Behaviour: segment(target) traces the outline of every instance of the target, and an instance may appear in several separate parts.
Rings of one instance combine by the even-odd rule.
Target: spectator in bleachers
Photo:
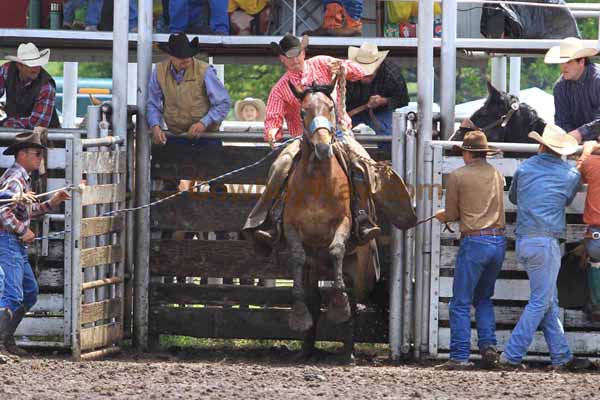
[[[555,370],[577,370],[589,368],[591,364],[589,360],[573,357],[562,326],[558,301],[557,280],[561,264],[561,254],[559,238],[564,236],[566,229],[565,208],[572,202],[580,187],[580,172],[561,158],[575,153],[578,148],[577,140],[556,125],[547,124],[541,137],[537,132],[530,132],[529,137],[540,143],[538,154],[528,159],[519,166],[513,177],[508,199],[517,206],[516,237],[516,254],[518,262],[524,267],[530,282],[530,295],[529,300],[500,357],[498,366],[504,369],[523,369],[521,362],[533,340],[538,328],[542,330],[549,349],[552,365]]]
[[[66,0],[63,6],[63,29],[73,29],[77,28],[74,24],[75,12],[77,8],[84,7],[87,2],[87,8],[85,22],[85,30],[92,31],[98,30],[98,25],[100,21],[101,13],[103,2],[102,0]]]
[[[51,76],[42,67],[48,63],[50,55],[50,49],[39,50],[33,43],[19,44],[16,56],[9,56],[5,57],[11,61],[0,66],[0,98],[6,92],[6,102],[5,111],[8,117],[0,122],[0,126],[12,128],[19,128],[32,129],[37,126],[46,127],[61,127],[55,107],[56,85]]]
[[[204,6],[207,1],[199,0],[169,0],[168,4],[169,22],[169,32],[173,33],[182,32],[198,34],[206,34],[229,35],[229,27],[228,4],[227,0],[209,0],[209,10],[205,10]],[[210,15],[209,22],[209,27],[202,24],[202,17],[203,13]]]
[[[231,34],[236,35],[265,35],[268,31],[271,12],[271,8],[269,4],[269,0],[229,0],[228,12],[230,16]]]
[[[590,62],[590,58],[598,54],[598,50],[594,48],[586,48],[584,43],[581,39],[570,37],[561,41],[560,45],[551,48],[546,54],[544,61],[548,64],[560,64],[561,75],[554,87],[553,92],[555,104],[555,123],[574,137],[579,142],[596,139],[600,133],[597,128],[597,124],[600,120],[600,67]]]
[[[257,99],[250,97],[248,97],[242,100],[238,100],[235,104],[234,109],[234,115],[237,121],[264,121],[265,117],[265,105],[263,101],[259,99]]]
[[[409,100],[407,87],[399,66],[387,58],[389,51],[379,51],[376,45],[369,43],[363,43],[360,48],[349,46],[348,51],[348,59],[358,63],[363,68],[365,75],[361,81],[347,82],[346,105],[349,114],[352,118],[352,125],[363,123],[369,126],[379,135],[392,135],[392,114],[395,109],[408,105]]]
[[[439,210],[435,217],[442,223],[460,221],[461,241],[455,267],[453,286],[453,295],[449,305],[451,336],[449,360],[439,367],[446,369],[466,369],[474,365],[469,361],[471,345],[471,307],[475,307],[478,345],[484,364],[489,367],[495,365],[498,359],[495,320],[492,298],[496,280],[500,272],[505,256],[506,239],[504,235],[505,221],[504,205],[503,201],[505,180],[502,174],[486,161],[487,153],[498,153],[498,149],[488,145],[486,135],[481,131],[472,131],[467,133],[461,146],[455,146],[462,154],[465,165],[449,174],[447,184],[445,209]]]
[[[318,28],[314,30],[305,32],[305,34],[316,36],[362,36],[362,24],[361,20],[363,11],[363,0],[322,0],[325,11],[323,18],[322,25]]]

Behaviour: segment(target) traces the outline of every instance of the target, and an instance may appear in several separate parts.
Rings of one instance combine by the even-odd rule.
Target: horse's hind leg
[[[304,332],[308,330],[313,326],[313,322],[311,316],[305,303],[304,280],[303,272],[306,259],[306,255],[299,235],[294,226],[285,223],[284,228],[284,235],[290,251],[288,262],[291,267],[294,280],[292,291],[293,300],[292,311],[289,320],[289,325],[292,330],[297,331]]]
[[[354,344],[355,324],[357,313],[357,308],[356,297],[353,289],[349,294],[350,299],[351,315],[350,319],[343,325],[344,333],[344,345],[341,363],[346,364],[354,364]]]
[[[314,267],[312,268],[307,268],[305,274],[305,281],[306,303],[312,317],[313,323],[312,327],[305,332],[303,345],[302,346],[302,353],[305,358],[310,357],[315,354],[316,349],[315,346],[317,326],[319,320],[321,309],[321,298],[318,285],[318,273]]]
[[[350,218],[345,218],[336,231],[334,238],[329,248],[329,253],[333,259],[334,273],[334,291],[328,305],[327,316],[333,323],[341,323],[346,321],[351,317],[351,312],[347,294],[345,292],[345,286],[343,278],[343,263],[345,255],[345,245],[350,235]]]

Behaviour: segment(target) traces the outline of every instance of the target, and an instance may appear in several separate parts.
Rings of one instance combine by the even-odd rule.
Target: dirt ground
[[[455,372],[434,370],[432,362],[396,366],[390,365],[385,356],[357,354],[357,366],[347,367],[332,365],[325,362],[300,364],[294,361],[294,352],[275,348],[248,350],[220,350],[216,349],[143,354],[125,352],[104,361],[72,362],[64,355],[38,353],[17,363],[0,366],[0,400],[49,399],[312,399],[511,399],[532,398],[555,399],[591,399],[600,397],[600,373],[553,373],[538,365],[525,372],[502,372],[479,370]]]

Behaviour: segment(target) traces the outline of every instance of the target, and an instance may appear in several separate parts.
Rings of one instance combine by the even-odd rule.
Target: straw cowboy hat
[[[390,51],[379,51],[377,45],[366,42],[360,46],[360,48],[352,46],[348,47],[348,59],[359,63],[363,69],[366,76],[374,74],[378,68],[385,59],[389,52]]]
[[[465,134],[462,145],[454,145],[453,150],[457,152],[461,151],[476,152],[497,153],[501,151],[496,147],[488,145],[487,138],[483,132],[478,130],[473,130],[475,131],[470,131]]]
[[[543,145],[549,148],[553,151],[561,155],[570,155],[574,153],[578,150],[578,141],[572,136],[567,134],[564,130],[557,126],[552,124],[547,124],[541,137],[536,131],[530,132],[528,136]]]
[[[277,56],[282,55],[288,58],[293,58],[299,55],[302,51],[306,49],[308,45],[309,39],[308,35],[304,35],[301,40],[292,34],[288,32],[284,36],[279,42],[271,42],[270,45],[272,49]]]
[[[25,44],[23,43],[19,45],[17,52],[17,56],[5,56],[8,60],[20,63],[29,67],[40,67],[45,65],[48,63],[50,55],[50,49],[46,48],[41,51],[32,43],[30,42]]]
[[[256,121],[264,121],[265,117],[265,103],[261,99],[251,98],[253,97],[248,97],[241,100],[236,101],[234,108],[234,113],[237,120],[241,120],[243,107],[247,105],[251,105],[255,107],[258,111],[258,115]]]
[[[190,42],[186,34],[182,32],[169,35],[168,43],[160,43],[158,46],[161,50],[174,57],[182,59],[186,58],[190,58],[194,56],[201,51],[198,37],[196,37]]]
[[[545,56],[544,62],[548,64],[560,64],[568,62],[572,60],[594,56],[598,54],[598,50],[594,48],[586,48],[583,41],[580,39],[572,37],[567,38],[562,40],[559,46],[555,46],[549,49]]]
[[[42,137],[43,133],[48,131],[45,129],[35,129],[31,131],[24,132],[17,134],[15,138],[15,142],[6,149],[3,153],[5,155],[16,155],[20,149],[31,148],[47,149],[42,143],[43,138]]]

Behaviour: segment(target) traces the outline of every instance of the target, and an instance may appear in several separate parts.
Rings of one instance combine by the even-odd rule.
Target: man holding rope
[[[57,207],[64,201],[70,198],[69,194],[64,190],[59,190],[49,200],[41,203],[16,202],[4,207],[0,208],[0,266],[4,273],[4,292],[0,301],[0,359],[5,359],[8,352],[18,356],[28,354],[23,350],[17,347],[14,338],[14,333],[25,314],[37,301],[38,286],[30,264],[28,260],[27,245],[33,242],[36,236],[30,228],[30,219],[47,213],[53,208]],[[32,198],[30,182],[30,174],[39,169],[45,147],[42,143],[40,130],[36,129],[32,132],[25,132],[17,135],[14,143],[5,150],[3,155],[15,155],[15,162],[0,178],[0,187],[6,187],[8,191],[21,198]]]
[[[475,308],[478,342],[483,364],[487,367],[494,366],[498,360],[494,310],[491,298],[494,293],[495,283],[503,264],[506,244],[504,233],[505,217],[503,200],[505,180],[501,173],[486,161],[487,154],[498,152],[496,148],[488,146],[486,135],[481,131],[472,131],[465,134],[462,146],[455,146],[462,154],[465,165],[451,173],[448,177],[445,209],[439,210],[435,216],[442,223],[460,221],[461,242],[456,261],[453,284],[453,294],[449,308],[451,333],[450,350],[450,359],[439,367],[445,369],[466,369],[474,366],[469,360],[471,344],[471,305]]]

